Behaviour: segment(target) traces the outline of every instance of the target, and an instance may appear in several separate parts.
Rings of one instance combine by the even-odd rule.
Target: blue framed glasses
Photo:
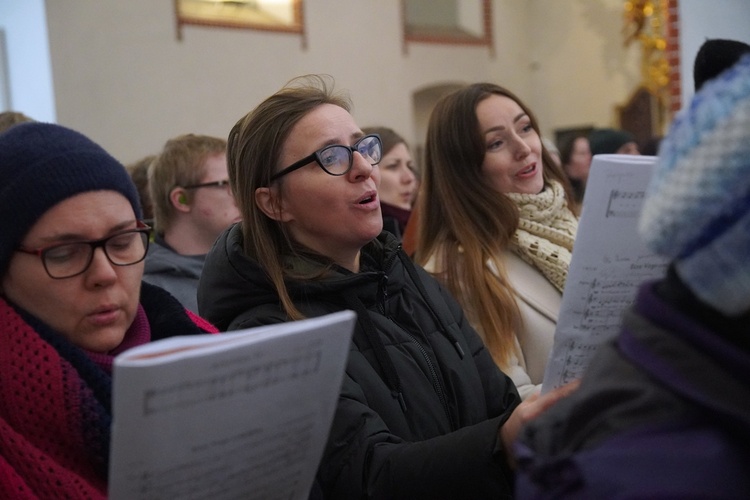
[[[371,134],[361,137],[353,146],[339,145],[332,145],[326,146],[276,173],[271,178],[271,182],[314,161],[328,174],[334,176],[341,176],[349,172],[353,165],[353,153],[357,152],[372,165],[378,164],[382,158],[382,143],[379,134]]]

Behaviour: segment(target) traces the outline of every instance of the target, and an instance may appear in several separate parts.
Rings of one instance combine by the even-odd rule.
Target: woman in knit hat
[[[0,136],[0,373],[0,498],[106,498],[111,412],[111,375],[113,358],[128,348],[164,337],[216,331],[211,325],[184,310],[175,299],[162,290],[141,282],[150,229],[142,223],[137,191],[124,167],[91,140],[76,132],[54,124],[32,123],[16,125]]]
[[[564,173],[543,145],[539,127],[530,109],[510,91],[492,83],[478,83],[466,87],[446,96],[436,104],[429,121],[422,185],[416,260],[439,278],[458,299],[475,329],[479,332],[498,366],[512,379],[524,400],[539,393],[551,347],[578,222],[570,207],[569,185]]]
[[[526,428],[520,446],[518,498],[750,498],[750,337],[750,55],[746,55],[735,66],[706,83],[674,122],[659,151],[657,168],[649,188],[639,223],[640,234],[653,251],[672,259],[665,279],[643,284],[632,309],[626,313],[620,336],[600,348],[584,376],[579,390]]]

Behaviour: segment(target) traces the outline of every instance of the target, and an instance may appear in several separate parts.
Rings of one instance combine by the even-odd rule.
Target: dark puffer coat
[[[497,368],[475,331],[470,327],[456,301],[427,273],[413,264],[393,236],[385,232],[362,249],[359,274],[336,267],[322,280],[290,281],[288,287],[297,307],[309,318],[349,308],[359,313],[344,380],[329,439],[317,476],[327,499],[381,498],[510,498],[514,482],[497,432],[520,400],[512,382]],[[288,320],[276,293],[262,269],[243,253],[240,224],[223,233],[207,258],[198,292],[200,313],[223,330],[244,328]],[[289,263],[301,270],[321,267],[315,260],[299,258]]]

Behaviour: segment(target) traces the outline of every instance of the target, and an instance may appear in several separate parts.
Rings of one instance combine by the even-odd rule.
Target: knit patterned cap
[[[137,191],[123,165],[92,141],[79,133],[58,125],[42,123],[25,123],[14,126],[0,135],[0,235],[0,277],[4,275],[12,254],[30,229],[44,213],[61,201],[84,192],[102,190],[112,190],[120,193],[128,199],[137,218],[142,218]]]
[[[750,55],[746,55],[734,66],[706,84],[694,97],[689,107],[678,115],[660,146],[656,170],[650,184],[639,224],[639,230],[646,243],[655,251],[672,259],[678,274],[685,283],[702,301],[728,316],[737,316],[750,310]]]

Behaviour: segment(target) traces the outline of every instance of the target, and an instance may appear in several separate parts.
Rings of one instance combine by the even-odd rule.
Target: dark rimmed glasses
[[[329,145],[320,149],[278,172],[271,177],[271,182],[314,161],[328,174],[334,176],[342,176],[349,172],[353,165],[353,152],[358,152],[373,166],[378,164],[382,158],[382,143],[379,134],[371,134],[361,137],[353,146],[339,145]]]
[[[229,188],[229,179],[224,179],[224,180],[202,183],[184,186],[180,186],[184,189],[189,190],[201,188],[212,187],[224,187]]]
[[[144,260],[148,250],[151,228],[139,220],[137,228],[118,232],[105,238],[94,240],[79,241],[57,244],[46,247],[35,249],[20,247],[15,250],[20,252],[39,256],[48,275],[54,279],[61,279],[73,277],[84,273],[92,263],[95,249],[101,247],[109,261],[116,266],[127,266],[136,264]]]

